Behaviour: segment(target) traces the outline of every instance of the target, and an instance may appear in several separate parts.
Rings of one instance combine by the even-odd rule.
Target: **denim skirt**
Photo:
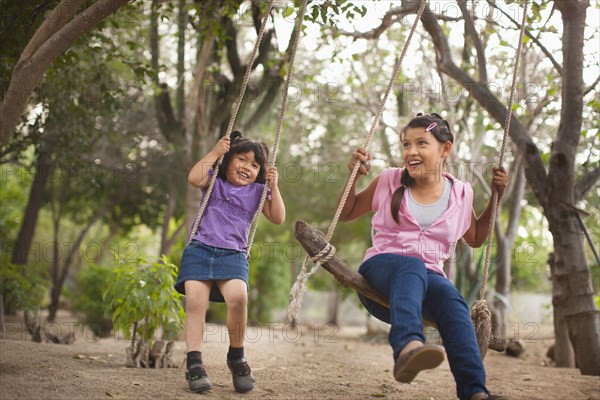
[[[185,248],[182,255],[177,281],[174,286],[178,293],[185,294],[185,281],[191,280],[200,281],[211,281],[220,280],[239,279],[244,280],[248,289],[248,276],[249,270],[248,261],[245,253],[236,250],[217,248],[206,245],[193,239]],[[224,299],[217,285],[213,284],[209,298],[210,302],[224,302]]]

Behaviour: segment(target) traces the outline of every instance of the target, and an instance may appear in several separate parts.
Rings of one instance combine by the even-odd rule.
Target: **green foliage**
[[[309,4],[307,9],[306,20],[313,22],[321,22],[325,24],[337,25],[342,18],[348,21],[350,21],[358,17],[364,17],[367,12],[367,7],[359,3],[341,0],[323,2],[316,2]]]
[[[18,311],[35,311],[41,308],[48,285],[48,281],[41,268],[37,264],[20,265],[16,265],[5,260],[0,266],[0,293],[3,297],[6,306],[10,307],[7,311],[11,313]]]
[[[19,227],[21,222],[23,205],[27,203],[27,192],[23,190],[23,186],[27,187],[31,184],[32,178],[28,170],[16,164],[10,163],[5,163],[0,165],[0,184],[1,188],[0,193],[0,224],[0,244],[2,244],[2,260],[10,259],[11,255],[7,253],[13,249],[8,245],[17,235]]]
[[[122,331],[126,339],[131,339],[133,334],[151,342],[157,329],[162,326],[170,340],[177,331],[181,329],[184,316],[184,312],[180,299],[181,295],[177,293],[173,287],[177,274],[177,266],[167,262],[166,257],[162,257],[160,262],[149,263],[140,258],[135,262],[120,262],[113,272],[110,278],[111,284],[104,294],[104,299],[112,315],[112,319],[115,329]]]
[[[97,336],[104,337],[109,334],[112,328],[112,319],[103,302],[102,297],[105,291],[108,290],[111,283],[112,272],[112,268],[100,265],[90,264],[87,268],[81,269],[76,276],[76,284],[75,288],[70,295],[74,309],[82,314],[83,317],[82,322],[89,326]]]
[[[549,281],[546,277],[548,254],[550,248],[546,231],[543,226],[545,219],[536,209],[530,206],[525,206],[522,211],[521,222],[517,237],[511,249],[511,266],[512,286],[514,290],[519,290],[539,292],[548,289]]]
[[[468,264],[470,261],[467,256],[466,245],[464,245],[458,253],[456,264],[455,279],[455,285],[465,300],[469,307],[477,300],[482,283],[482,272],[484,264],[485,251],[480,252],[475,263],[475,270],[472,278],[470,281],[467,276]],[[490,271],[488,275],[488,280],[487,284],[490,285],[490,281],[495,273],[495,265],[492,261],[490,264]],[[474,254],[474,258],[478,255]]]
[[[290,231],[280,232],[278,228],[263,219],[259,225],[260,237],[258,235],[251,252],[249,280],[250,289],[249,308],[249,320],[257,322],[272,322],[272,313],[274,309],[283,308],[287,305],[290,284],[290,271],[291,263],[295,262],[299,255],[299,249],[291,239]]]

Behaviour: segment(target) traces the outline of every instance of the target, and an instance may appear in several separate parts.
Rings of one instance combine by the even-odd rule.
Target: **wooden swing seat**
[[[321,266],[330,273],[344,286],[350,287],[370,299],[384,306],[389,308],[389,299],[378,291],[360,274],[355,270],[351,268],[343,261],[335,255],[328,260],[321,263]],[[326,247],[328,243],[325,234],[304,221],[298,220],[295,224],[295,237],[310,257],[316,256],[320,251]],[[501,352],[506,351],[506,340],[491,335],[488,348]],[[432,321],[423,319],[425,326],[430,326],[436,328],[436,324]]]

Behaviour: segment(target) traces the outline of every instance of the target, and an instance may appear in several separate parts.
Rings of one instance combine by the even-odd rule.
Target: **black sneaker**
[[[201,393],[209,390],[212,388],[212,384],[202,364],[200,362],[195,364],[191,365],[188,371],[186,371],[186,380],[188,381],[189,387],[191,391],[197,393]]]
[[[227,364],[232,374],[233,384],[235,390],[240,393],[245,393],[250,391],[255,388],[255,379],[247,362],[247,360],[244,356],[243,358],[235,360],[227,360]]]

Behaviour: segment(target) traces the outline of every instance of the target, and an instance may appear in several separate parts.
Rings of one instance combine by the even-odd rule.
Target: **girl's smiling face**
[[[226,168],[227,181],[236,186],[244,186],[249,185],[255,182],[260,171],[261,166],[255,159],[255,155],[253,151],[249,151],[245,153],[239,153],[233,154]]]
[[[441,176],[445,159],[451,151],[452,143],[449,141],[441,143],[435,138],[431,132],[425,130],[425,128],[417,127],[419,128],[407,128],[404,132],[401,138],[402,154],[404,165],[411,177],[417,180],[427,180]]]

